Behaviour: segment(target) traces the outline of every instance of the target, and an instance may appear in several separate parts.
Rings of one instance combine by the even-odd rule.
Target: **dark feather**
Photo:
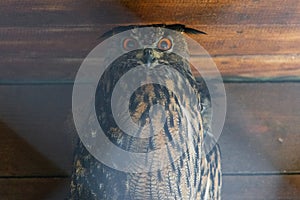
[[[185,33],[190,34],[206,34],[205,32],[191,28],[184,26],[186,25],[178,24],[173,24],[169,25],[164,25],[164,27],[169,29]]]

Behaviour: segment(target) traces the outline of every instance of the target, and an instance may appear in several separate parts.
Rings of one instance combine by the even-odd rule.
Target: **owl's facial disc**
[[[152,68],[158,65],[164,64],[168,64],[171,57],[169,56],[175,52],[180,52],[183,54],[188,53],[187,50],[185,41],[183,40],[180,32],[169,31],[158,27],[148,27],[146,28],[135,28],[125,33],[123,37],[120,39],[122,51],[127,54],[128,53],[130,54],[130,58],[133,62],[134,59],[138,64],[144,65],[148,68]]]

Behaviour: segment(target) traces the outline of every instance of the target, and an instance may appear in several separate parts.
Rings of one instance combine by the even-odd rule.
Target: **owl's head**
[[[173,55],[180,53],[181,56],[187,58],[189,54],[187,44],[182,34],[186,33],[189,34],[205,34],[204,32],[189,28],[179,24],[170,25],[160,24],[156,24],[152,25],[148,25],[134,26],[135,25],[117,27],[108,32],[104,33],[102,37],[107,37],[123,32],[120,37],[116,37],[115,46],[114,48],[118,48],[118,50],[125,54],[129,52],[134,51],[133,58],[140,62],[140,64],[144,64],[149,67],[154,66],[158,64],[168,64],[170,60],[174,60]]]

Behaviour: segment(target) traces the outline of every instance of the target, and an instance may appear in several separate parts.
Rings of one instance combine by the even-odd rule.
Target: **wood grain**
[[[219,56],[211,57],[216,66],[218,71],[213,70],[207,64],[206,66],[207,58],[197,57],[192,57],[191,62],[196,64],[197,68],[192,68],[193,74],[197,77],[203,70],[208,75],[213,77],[216,73],[220,73],[225,81],[229,80],[231,76],[232,77],[241,77],[240,81],[245,81],[249,78],[252,78],[258,81],[261,80],[267,79],[276,81],[277,78],[283,78],[280,80],[288,79],[288,77],[294,77],[295,80],[299,80],[300,76],[300,55],[247,55],[243,56]]]
[[[33,28],[23,27],[10,27],[0,28],[0,49],[3,56],[12,56],[9,58],[80,58],[84,57],[97,45],[101,42],[100,36],[105,32],[120,24],[101,26],[67,27],[37,27]],[[228,26],[220,25],[198,25],[193,27],[199,30],[205,31],[208,35],[188,35],[201,45],[213,56],[222,55],[272,55],[295,54],[299,54],[300,32],[300,25],[226,25]],[[202,55],[197,50],[194,45],[190,45],[190,50],[192,55]]]
[[[1,53],[0,58],[0,80],[37,80],[57,80],[74,79],[82,61],[87,55],[100,41],[99,36],[114,26],[109,25],[101,27],[80,27],[32,28],[17,28],[13,27],[7,28],[0,28],[0,49]],[[288,25],[276,26],[264,25],[260,26],[256,25],[244,25],[246,26],[232,25],[225,26],[217,25],[211,26],[195,26],[195,28],[206,31],[209,35],[191,36],[205,48],[212,57],[221,73],[224,77],[229,76],[260,77],[275,78],[283,76],[300,76],[300,58],[299,54],[300,34],[300,25]],[[201,63],[201,57],[199,57],[199,52],[195,45],[190,46],[193,61]]]
[[[278,0],[264,1],[257,1],[247,0],[242,2],[237,0],[203,0],[199,1],[195,0],[184,1],[178,0],[174,0],[160,1],[162,0],[149,1],[137,0],[139,1],[122,0],[118,1],[104,0],[93,0],[87,1],[73,0],[75,1],[68,0],[60,1],[56,0],[52,1],[48,0],[41,2],[37,0],[30,1],[26,0],[21,2],[5,0],[0,2],[0,26],[25,26],[64,25],[92,24],[141,23],[162,23],[160,22],[169,23],[200,24],[210,24],[208,25],[223,24],[299,24],[300,20],[300,5],[298,0],[288,0],[282,1]]]
[[[284,1],[274,0],[266,2],[267,1],[243,1],[243,2],[236,0],[203,0],[199,1],[193,0],[186,1],[174,0],[163,1],[157,0],[151,2],[140,0],[133,2],[129,0],[121,0],[122,4],[128,8],[144,21],[154,21],[159,22],[163,19],[166,21],[179,22],[187,24],[263,24],[276,24],[299,23],[299,16],[300,6],[299,1],[292,0]]]

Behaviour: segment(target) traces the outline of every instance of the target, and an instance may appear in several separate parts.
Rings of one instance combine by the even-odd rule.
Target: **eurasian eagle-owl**
[[[157,164],[163,159],[167,160],[168,165],[146,172],[127,172],[111,168],[97,160],[86,148],[80,140],[75,148],[74,159],[74,169],[72,174],[71,191],[70,199],[117,199],[121,200],[140,199],[220,199],[221,179],[220,151],[217,143],[208,154],[204,149],[212,144],[204,144],[204,138],[211,137],[211,141],[215,140],[210,133],[210,96],[203,80],[197,81],[192,74],[188,57],[189,53],[187,44],[182,34],[200,34],[204,33],[181,25],[169,25],[157,24],[157,25],[117,27],[102,36],[107,37],[126,31],[126,35],[116,38],[107,51],[106,59],[109,59],[112,54],[119,53],[123,54],[110,64],[99,81],[95,97],[95,110],[97,114],[97,119],[107,138],[117,147],[129,152],[142,153],[154,152],[166,146],[166,159],[157,154],[154,158]],[[151,76],[146,76],[147,82],[141,81],[139,86],[131,95],[128,107],[129,113],[123,112],[117,113],[125,123],[129,118],[141,127],[150,125],[148,137],[139,137],[140,132],[135,135],[130,134],[119,127],[112,112],[112,106],[124,104],[123,94],[112,104],[112,94],[115,86],[122,77],[131,70],[140,66],[149,71],[154,71]],[[160,131],[154,132],[155,119],[166,118]],[[164,112],[150,110],[155,105],[161,105]],[[149,82],[154,77],[158,77],[164,84]],[[121,90],[127,92],[129,82],[120,86]],[[184,151],[176,158],[175,152],[179,149]],[[187,93],[185,88],[186,82],[191,86]],[[139,79],[138,74],[131,79]],[[197,97],[190,99],[192,93]],[[102,153],[110,155],[110,151]],[[188,137],[190,142],[185,142]],[[187,121],[191,122],[189,127]],[[184,148],[179,147],[184,144]]]

